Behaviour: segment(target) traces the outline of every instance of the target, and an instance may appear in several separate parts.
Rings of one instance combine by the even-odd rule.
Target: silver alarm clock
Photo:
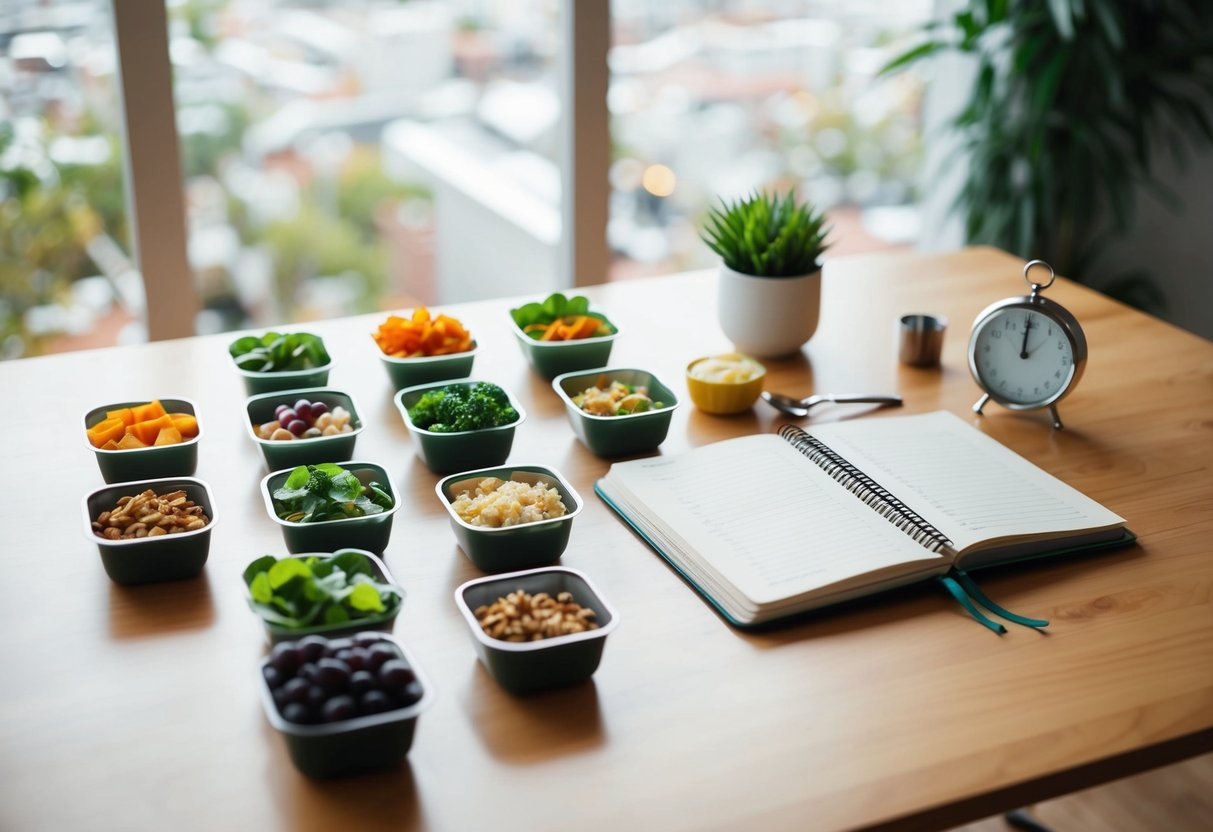
[[[1076,318],[1065,307],[1040,295],[1055,281],[1054,269],[1043,261],[1034,259],[1025,265],[1023,272],[1030,289],[1030,295],[1004,299],[992,304],[979,314],[973,325],[968,352],[969,368],[976,382],[986,392],[972,407],[978,415],[991,399],[1008,409],[1024,411],[1049,407],[1055,428],[1063,428],[1056,404],[1071,392],[1082,376],[1088,354],[1086,338]],[[1039,283],[1031,281],[1030,272],[1036,267],[1048,270],[1047,282]]]

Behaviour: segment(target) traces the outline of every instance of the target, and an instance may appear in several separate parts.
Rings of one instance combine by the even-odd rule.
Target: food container
[[[318,624],[310,627],[294,628],[268,620],[254,600],[246,584],[246,600],[252,612],[261,619],[271,643],[300,638],[309,635],[322,635],[333,639],[363,631],[374,631],[391,632],[403,604],[405,592],[396,582],[384,562],[373,553],[364,550],[347,548],[330,553],[305,553],[286,556],[291,558],[304,559],[314,557],[324,559],[330,559],[346,553],[357,553],[365,557],[372,577],[379,583],[390,584],[400,593],[400,600],[383,613],[338,624]]]
[[[376,348],[394,389],[398,391],[408,387],[442,381],[467,378],[471,373],[477,349],[477,343],[473,339],[471,349],[463,352],[433,356],[424,356],[399,358],[384,354],[376,343]]]
[[[246,391],[250,395],[268,392],[323,386],[327,384],[332,361],[322,367],[289,371],[259,372],[248,371],[235,367],[236,372],[242,377]]]
[[[418,456],[433,473],[444,474],[503,464],[508,457],[513,443],[516,428],[526,419],[526,413],[513,395],[503,387],[510,404],[518,412],[518,419],[511,424],[470,431],[439,433],[415,427],[408,412],[427,391],[452,386],[470,386],[481,382],[477,380],[452,382],[441,382],[411,387],[397,392],[394,400],[407,428],[412,436]]]
[[[198,420],[198,435],[176,444],[121,450],[105,450],[94,447],[85,436],[85,444],[94,454],[103,479],[108,483],[125,482],[134,480],[193,476],[197,467],[199,442],[202,435],[202,423]],[[85,431],[104,420],[107,412],[147,404],[149,400],[108,404],[88,411],[83,419]],[[162,398],[158,400],[168,413],[186,413],[198,419],[195,404],[188,399]]]
[[[697,408],[706,413],[722,415],[741,413],[752,407],[761,393],[765,381],[766,369],[762,364],[751,358],[738,353],[728,353],[723,355],[701,357],[689,363],[686,370],[686,382],[690,398]],[[694,375],[696,366],[713,359],[744,365],[753,368],[748,377],[737,380],[726,378],[702,378]]]
[[[270,661],[268,657],[260,663],[259,686],[263,707],[270,725],[284,736],[292,761],[301,772],[313,778],[326,779],[394,768],[403,761],[411,747],[419,715],[432,705],[434,697],[432,686],[412,656],[399,642],[387,635],[380,635],[379,639],[394,646],[400,655],[412,668],[423,691],[422,699],[409,706],[331,723],[301,724],[288,721],[281,716],[266,678],[265,670]]]
[[[511,319],[513,331],[525,358],[536,371],[546,378],[551,379],[561,374],[606,365],[618,332],[617,328],[608,321],[613,331],[608,335],[574,340],[554,341],[540,341],[530,337]]]
[[[476,566],[485,572],[498,572],[550,565],[558,560],[568,545],[573,520],[582,510],[583,502],[575,490],[556,470],[540,465],[512,465],[464,472],[448,476],[438,482],[435,489],[440,500],[449,513],[451,526],[459,546]],[[475,487],[475,483],[486,476],[535,484],[541,482],[558,491],[567,511],[561,517],[499,528],[476,526],[463,521],[451,504],[460,492]]]
[[[565,404],[568,420],[578,438],[595,454],[601,457],[616,457],[649,452],[658,447],[666,438],[673,414],[679,403],[674,393],[651,373],[638,369],[605,367],[576,373],[566,373],[555,378],[552,382],[553,388]],[[650,398],[666,405],[661,408],[638,413],[613,416],[602,416],[586,413],[572,399],[590,387],[617,381],[632,386],[644,386],[648,388]]]
[[[362,433],[363,423],[353,397],[343,392],[322,387],[287,391],[278,391],[256,395],[246,401],[246,426],[250,436],[258,446],[270,471],[323,462],[339,463],[352,458],[358,434]],[[292,404],[300,399],[323,402],[331,412],[338,405],[351,413],[352,432],[304,439],[280,440],[261,439],[256,433],[255,426],[274,420],[274,411],[278,404]]]
[[[470,580],[455,590],[455,602],[468,624],[478,657],[495,680],[510,693],[520,694],[571,685],[589,678],[599,665],[607,636],[619,625],[618,615],[584,573],[564,567],[548,567]],[[520,589],[533,595],[543,591],[554,597],[561,592],[571,592],[574,602],[595,612],[598,629],[528,642],[511,642],[499,640],[486,634],[475,617],[474,610]]]
[[[208,485],[203,481],[188,477],[177,477],[126,482],[96,489],[83,498],[84,534],[97,545],[106,574],[116,583],[130,585],[192,578],[199,575],[208,558],[211,532],[217,521],[213,499]],[[137,495],[149,489],[160,495],[184,489],[188,499],[201,506],[209,522],[201,529],[157,536],[120,540],[113,540],[99,536],[94,531],[91,524],[103,512],[112,511],[121,497]]]
[[[395,493],[390,474],[382,467],[369,462],[349,461],[340,463],[341,467],[354,473],[365,486],[375,480],[393,499],[393,506],[378,514],[316,522],[297,522],[278,518],[273,505],[272,493],[285,483],[293,469],[278,470],[269,474],[261,481],[261,492],[268,515],[280,526],[287,549],[292,553],[317,552],[334,552],[344,548],[354,548],[366,550],[376,554],[382,554],[390,539],[393,518],[400,506],[400,497]]]
[[[290,370],[255,371],[242,369],[239,365],[237,357],[230,355],[231,346],[247,338],[263,340],[271,335],[290,337],[292,333],[265,333],[260,336],[243,336],[229,345],[229,355],[233,368],[242,378],[247,392],[250,396],[267,392],[307,388],[324,387],[327,383],[332,363],[331,358],[327,363],[302,369]],[[319,345],[323,346],[323,339],[308,333],[294,333],[298,336],[312,336]],[[309,358],[320,357],[310,355],[306,346],[301,346],[303,354]]]

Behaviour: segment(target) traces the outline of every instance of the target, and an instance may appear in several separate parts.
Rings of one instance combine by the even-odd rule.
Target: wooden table
[[[822,326],[800,358],[770,363],[769,388],[788,392],[899,391],[907,413],[949,409],[1128,519],[1141,543],[1113,552],[984,575],[983,588],[1009,608],[1054,622],[1045,635],[1018,627],[999,638],[975,624],[942,592],[918,587],[755,635],[732,629],[592,495],[592,484],[609,466],[579,445],[551,388],[522,362],[500,300],[451,307],[481,342],[474,375],[512,389],[529,412],[510,457],[560,468],[588,501],[562,563],[589,572],[623,619],[591,683],[522,699],[503,693],[479,664],[451,593],[478,572],[456,546],[429,471],[417,460],[369,335],[383,315],[314,323],[336,359],[330,385],[354,394],[367,421],[355,456],[387,466],[404,500],[385,559],[409,594],[395,631],[432,678],[438,700],[421,718],[408,763],[399,771],[337,782],[313,783],[296,772],[258,701],[256,666],[266,647],[259,622],[246,607],[240,572],[253,557],[286,550],[258,495],[263,464],[243,426],[244,391],[225,354],[230,334],[5,363],[0,370],[9,410],[3,437],[3,669],[0,673],[0,829],[261,829],[738,829],[931,828],[957,823],[1208,751],[1213,736],[1213,345],[1061,279],[1048,293],[1084,322],[1092,353],[1084,379],[1061,409],[1067,429],[1054,432],[1045,413],[1015,414],[990,404],[984,419],[969,411],[978,394],[964,361],[969,324],[988,302],[1024,291],[1020,261],[989,248],[944,255],[873,256],[832,261],[825,271]],[[81,497],[102,483],[81,431],[81,414],[101,403],[180,395],[197,401],[204,432],[197,475],[213,486],[219,514],[203,578],[128,589],[110,583],[82,526]],[[688,360],[729,348],[714,321],[714,274],[707,272],[591,288],[587,293],[621,328],[612,364],[648,368],[680,392]],[[785,420],[764,404],[737,418],[710,417],[683,402],[661,451],[668,454],[730,436],[775,429]],[[917,310],[949,318],[941,370],[904,368],[896,361],[895,320]],[[865,405],[821,409],[816,420],[868,417]]]

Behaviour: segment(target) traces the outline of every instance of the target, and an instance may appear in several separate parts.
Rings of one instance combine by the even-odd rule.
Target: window
[[[835,228],[832,255],[911,242],[916,235],[915,182],[919,163],[921,81],[911,75],[876,79],[879,68],[896,54],[897,40],[929,19],[930,1],[895,3],[830,0],[791,2],[679,2],[656,4],[632,0],[615,0],[612,5],[613,29],[610,98],[614,152],[609,236],[616,259],[613,270],[616,277],[667,272],[710,265],[715,259],[697,235],[704,211],[718,198],[733,198],[759,188],[793,188],[828,212]]]
[[[128,219],[123,188],[123,163],[115,74],[116,60],[108,3],[57,3],[17,2],[0,11],[0,353],[5,358],[142,339],[139,317],[144,287],[130,260]]]

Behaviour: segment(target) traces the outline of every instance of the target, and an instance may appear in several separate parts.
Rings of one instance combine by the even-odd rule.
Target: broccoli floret
[[[410,418],[417,427],[439,433],[468,431],[488,428],[511,423],[518,420],[517,411],[511,406],[505,392],[495,384],[477,383],[470,386],[452,386],[425,394],[409,412]]]
[[[446,395],[446,389],[426,391],[408,412],[410,418],[417,427],[424,429],[432,429],[432,425],[442,421],[439,408]]]

